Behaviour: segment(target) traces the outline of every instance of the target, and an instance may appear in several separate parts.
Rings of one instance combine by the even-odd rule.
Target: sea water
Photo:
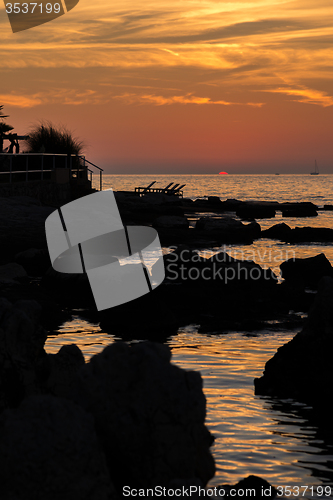
[[[169,338],[167,343],[171,350],[173,362],[186,369],[200,371],[204,381],[204,390],[207,400],[207,425],[215,438],[212,450],[218,471],[209,484],[213,486],[224,483],[233,484],[250,474],[261,476],[275,486],[303,486],[314,487],[303,495],[303,488],[298,496],[294,489],[291,498],[333,498],[333,446],[323,441],[314,425],[308,419],[311,408],[292,400],[282,400],[254,395],[253,379],[262,375],[266,361],[271,358],[279,347],[289,341],[298,331],[279,331],[266,329],[249,334],[241,331],[224,334],[198,334],[198,325],[188,325]],[[174,175],[170,176],[134,175],[104,175],[103,189],[130,190],[140,186],[146,186],[156,179],[158,187],[164,187],[171,182],[186,184],[183,195],[192,198],[218,195],[221,199],[260,200],[284,202],[311,201],[320,207],[326,204],[333,204],[333,176],[327,175],[312,176],[308,175]],[[266,239],[257,241],[252,245],[229,245],[224,248],[211,248],[206,250],[214,252],[224,249],[235,257],[252,259],[265,267],[271,267],[279,275],[279,264],[289,256],[306,257],[323,252],[333,265],[333,245],[308,242],[295,245],[289,245],[276,241]],[[47,352],[56,353],[63,344],[76,343],[82,350],[87,361],[107,345],[120,339],[103,331],[98,324],[88,323],[77,310],[70,321],[63,324],[59,330],[49,335],[46,345]],[[275,219],[258,220],[264,229],[282,221],[291,226],[333,227],[333,212],[319,210],[319,217],[283,219],[279,214]],[[332,495],[317,495],[316,486],[332,486]]]

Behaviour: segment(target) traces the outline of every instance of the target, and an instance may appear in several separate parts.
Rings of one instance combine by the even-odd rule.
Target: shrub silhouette
[[[29,133],[26,143],[28,147],[28,152],[33,153],[69,154],[73,154],[77,155],[82,154],[84,147],[82,141],[74,137],[71,132],[64,127],[55,127],[51,122],[47,122],[36,125]]]

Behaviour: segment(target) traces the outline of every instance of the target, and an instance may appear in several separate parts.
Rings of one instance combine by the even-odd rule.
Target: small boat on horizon
[[[316,160],[315,161],[315,167],[314,171],[309,174],[311,175],[319,175],[319,171]]]

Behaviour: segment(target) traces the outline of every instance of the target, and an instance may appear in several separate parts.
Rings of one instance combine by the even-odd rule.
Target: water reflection
[[[217,473],[211,482],[212,486],[224,483],[233,484],[250,474],[259,475],[274,485],[314,485],[327,484],[332,481],[333,448],[325,445],[323,440],[318,437],[316,427],[309,423],[310,408],[290,400],[284,401],[254,395],[253,379],[261,375],[266,361],[276,352],[277,348],[290,340],[295,332],[263,332],[254,337],[245,337],[240,331],[224,335],[201,335],[197,333],[197,326],[193,325],[181,329],[167,342],[171,349],[173,362],[186,369],[200,370],[203,378],[205,394],[207,398],[207,425],[216,438],[212,450],[217,464]],[[107,345],[120,339],[102,331],[98,325],[90,323],[75,316],[72,322],[66,322],[57,334],[49,337],[46,346],[47,352],[57,352],[62,344],[76,342],[81,349],[87,360]]]

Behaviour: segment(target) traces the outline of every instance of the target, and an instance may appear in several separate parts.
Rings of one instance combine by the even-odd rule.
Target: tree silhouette
[[[9,115],[4,115],[2,110],[3,110],[4,105],[0,105],[0,151],[2,154],[3,150],[3,141],[5,137],[8,137],[7,133],[14,129],[13,128],[13,127],[5,122],[4,119],[9,117],[7,116]]]

